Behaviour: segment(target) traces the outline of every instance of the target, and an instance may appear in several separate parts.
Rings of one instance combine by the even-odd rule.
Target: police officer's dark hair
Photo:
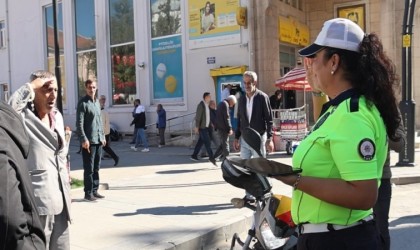
[[[326,51],[324,55],[324,59],[330,59],[334,54],[338,54],[340,58],[340,67],[343,71],[344,78],[350,82],[354,88],[368,100],[368,104],[374,104],[379,111],[386,127],[388,136],[392,139],[397,139],[396,132],[400,122],[400,117],[394,92],[399,86],[399,80],[396,71],[396,67],[385,53],[381,42],[376,34],[366,34],[359,47],[359,53],[350,51],[326,47]]]
[[[204,99],[211,94],[209,92],[205,92],[203,95],[203,99]]]

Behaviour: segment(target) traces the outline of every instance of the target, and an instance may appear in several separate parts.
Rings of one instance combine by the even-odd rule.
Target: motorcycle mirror
[[[262,157],[261,148],[261,144],[262,140],[261,136],[257,131],[250,127],[246,127],[242,132],[242,136],[245,141],[251,148],[257,152],[260,157]]]

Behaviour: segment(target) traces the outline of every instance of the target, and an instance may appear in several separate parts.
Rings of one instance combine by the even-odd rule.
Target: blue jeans
[[[260,157],[257,152],[248,145],[243,138],[244,137],[241,137],[240,142],[240,157],[243,159],[257,158]],[[265,134],[261,135],[261,141],[260,150],[263,158],[267,157],[266,156],[266,150],[265,146],[267,139],[267,133],[263,133]],[[250,198],[252,197],[248,192],[244,192],[246,193],[246,197]]]
[[[148,148],[148,144],[147,139],[145,133],[145,129],[143,128],[138,128],[137,134],[135,148],[139,147],[141,143],[143,143],[144,148]]]
[[[258,153],[249,146],[241,136],[240,145],[240,156],[242,159],[246,159],[255,158],[259,157]],[[266,150],[265,146],[267,139],[267,133],[263,133],[265,134],[261,135],[261,145],[260,150],[263,158],[264,157],[265,159],[266,155]]]
[[[87,149],[82,149],[82,153],[84,173],[84,189],[85,195],[89,196],[97,192],[99,185],[99,172],[101,160],[102,152],[102,144],[90,144],[90,154]]]
[[[198,154],[203,144],[204,144],[207,151],[207,153],[209,157],[209,159],[213,159],[213,153],[211,147],[210,137],[210,133],[209,128],[205,128],[203,129],[199,129],[199,138],[196,145],[192,156],[196,158]]]

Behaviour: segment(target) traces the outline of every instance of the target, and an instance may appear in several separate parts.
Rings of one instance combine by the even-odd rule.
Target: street
[[[195,163],[189,159],[192,149],[185,147],[170,147],[158,148],[152,147],[149,153],[133,152],[127,142],[113,142],[113,147],[121,159],[118,167],[113,167],[113,160],[102,161],[101,181],[107,189],[100,192],[107,197],[95,203],[83,202],[83,189],[72,190],[73,204],[72,203],[71,250],[128,249],[186,249],[217,249],[222,250],[229,249],[232,235],[237,232],[242,235],[248,230],[252,212],[247,209],[234,209],[229,200],[234,197],[243,197],[244,191],[228,184],[224,181],[219,167],[215,167],[205,159]],[[420,212],[418,208],[420,204],[420,184],[394,186],[390,213],[392,245],[392,249],[420,249]],[[75,153],[78,149],[78,143],[73,143],[71,149],[72,155],[71,176],[82,180],[81,156]],[[393,168],[394,177],[410,176],[420,176],[420,165],[410,168]],[[273,193],[290,195],[291,188],[273,180]],[[290,164],[291,158],[283,153],[277,152],[270,155],[272,159]],[[420,160],[420,152],[416,152],[416,158]],[[391,155],[392,159],[396,161],[396,155]]]
[[[391,203],[390,219],[391,249],[400,250],[416,250],[420,249],[420,208],[420,184],[415,184],[393,186],[393,195]]]

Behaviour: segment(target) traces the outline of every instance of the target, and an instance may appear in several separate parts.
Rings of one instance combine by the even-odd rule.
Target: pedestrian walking
[[[105,95],[101,95],[99,99],[99,101],[101,108],[101,115],[105,137],[106,143],[103,149],[109,156],[113,158],[114,162],[114,166],[117,166],[119,162],[119,156],[114,152],[110,146],[110,125],[109,114],[107,110],[105,108],[106,99]]]
[[[130,126],[134,125],[137,129],[136,142],[135,146],[131,146],[131,150],[137,151],[139,146],[142,142],[144,147],[141,151],[142,152],[149,152],[148,142],[145,134],[146,124],[145,108],[142,104],[141,106],[141,100],[137,99],[139,104],[136,109],[133,121],[131,122]]]
[[[71,203],[70,193],[69,172],[67,168],[67,162],[68,148],[65,136],[65,131],[63,117],[56,107],[57,89],[57,80],[53,73],[43,70],[39,70],[32,73],[29,78],[30,82],[25,84],[15,91],[9,100],[9,104],[21,115],[30,139],[28,161],[27,166],[29,170],[35,197],[35,203],[39,212],[41,223],[43,227],[46,238],[46,248],[53,250],[63,250],[70,249],[69,234],[70,209]]]
[[[210,93],[206,92],[203,95],[203,99],[197,106],[196,114],[195,119],[195,134],[199,134],[199,138],[195,146],[194,151],[190,158],[190,159],[194,161],[199,161],[197,156],[203,144],[204,144],[211,163],[216,166],[216,162],[213,156],[213,153],[211,148],[210,135],[210,125],[211,127],[209,103],[211,99]]]
[[[228,156],[230,152],[229,147],[229,136],[233,134],[232,123],[231,125],[230,109],[235,106],[237,101],[235,95],[230,95],[224,100],[219,103],[217,107],[216,113],[215,124],[215,128],[217,131],[217,135],[219,139],[219,145],[215,153],[215,159],[220,155],[222,160]]]
[[[376,34],[366,34],[357,24],[347,19],[337,18],[326,21],[321,31],[313,44],[299,51],[299,54],[305,57],[305,65],[308,81],[314,91],[313,95],[314,99],[326,100],[325,95],[331,99],[322,105],[319,118],[309,135],[300,143],[293,155],[293,169],[303,171],[299,174],[275,178],[293,187],[292,204],[292,219],[299,227],[298,249],[380,249],[379,235],[372,214],[372,208],[376,203],[379,181],[386,158],[388,145],[387,136],[393,140],[397,139],[397,131],[400,121],[394,90],[398,85],[395,67],[391,60],[384,53],[382,44]]]
[[[166,112],[161,103],[157,105],[157,110],[158,120],[156,126],[157,126],[159,135],[160,141],[158,146],[159,148],[165,146],[165,138],[166,120]]]
[[[240,157],[243,159],[249,159],[255,157],[260,157],[258,153],[247,144],[245,140],[241,137],[241,133],[245,128],[250,127],[256,130],[261,136],[261,145],[260,149],[262,157],[266,157],[266,151],[271,152],[273,149],[272,134],[272,128],[273,124],[272,115],[269,98],[266,94],[257,88],[257,74],[252,71],[246,71],[243,75],[243,81],[245,88],[245,95],[242,95],[238,101],[238,117],[237,128],[235,132],[235,139],[233,145],[235,150],[240,150]],[[247,192],[244,199],[250,200],[254,200],[255,198]]]
[[[102,146],[106,145],[105,135],[103,129],[103,125],[101,117],[101,111],[99,103],[96,97],[97,83],[91,80],[87,80],[85,83],[86,96],[82,97],[79,101],[77,107],[76,123],[77,133],[79,135],[79,139],[82,145],[82,153],[84,173],[84,190],[85,194],[84,199],[87,201],[96,201],[94,200],[105,198],[104,196],[98,193],[99,183],[99,174],[102,152]]]
[[[137,108],[140,104],[140,99],[136,99],[134,102],[134,107],[132,112],[132,116],[134,119],[136,111]],[[137,139],[137,133],[138,129],[135,127],[134,127],[132,140],[131,140],[130,144],[135,144]]]

